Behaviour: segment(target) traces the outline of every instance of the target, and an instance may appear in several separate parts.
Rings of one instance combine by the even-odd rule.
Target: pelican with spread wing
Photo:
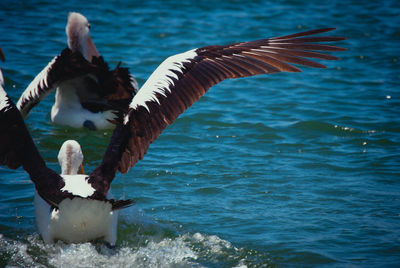
[[[51,241],[57,238],[72,242],[86,241],[102,236],[111,244],[115,244],[116,230],[112,229],[116,221],[112,213],[132,204],[132,200],[115,200],[109,197],[110,186],[118,170],[122,173],[127,173],[146,153],[150,144],[160,135],[162,131],[206,92],[212,86],[228,78],[236,78],[280,72],[300,72],[300,69],[292,64],[321,68],[326,66],[309,59],[337,60],[337,57],[322,52],[325,51],[342,51],[344,48],[323,43],[346,39],[341,37],[314,35],[334,30],[331,28],[308,31],[285,36],[221,46],[209,46],[191,50],[168,58],[157,68],[133,98],[125,112],[116,121],[116,126],[100,165],[89,174],[60,175],[48,168],[36,148],[19,112],[2,88],[0,92],[0,137],[2,141],[0,148],[0,164],[13,168],[21,166],[28,172],[40,197],[51,209],[43,210],[48,222],[48,229],[64,230],[64,235],[50,233],[50,238],[44,240]]]
[[[129,73],[128,69],[117,66],[114,70],[110,70],[107,64],[100,55],[90,36],[90,25],[85,16],[72,11],[69,15],[66,30],[69,45],[60,54],[52,59],[48,64],[34,79],[22,94],[16,105],[25,119],[28,115],[30,110],[55,89],[55,101],[51,110],[51,121],[57,124],[78,128],[86,127],[93,130],[111,128],[115,126],[111,123],[116,117],[115,113],[122,110],[128,105],[138,89],[136,80]]]

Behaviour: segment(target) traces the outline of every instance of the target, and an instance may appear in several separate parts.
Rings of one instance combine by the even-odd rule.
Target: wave
[[[134,209],[130,215],[126,214],[120,223],[120,243],[114,248],[109,248],[100,241],[77,244],[68,244],[58,240],[55,244],[45,244],[38,234],[31,234],[15,239],[0,234],[0,266],[11,267],[211,267],[248,267],[254,260],[246,259],[246,256],[254,255],[254,251],[250,251],[244,248],[235,247],[230,242],[215,235],[210,235],[197,232],[193,233],[186,232],[179,235],[172,225],[160,223],[148,217],[141,211]],[[256,261],[260,262],[269,261],[260,259]]]

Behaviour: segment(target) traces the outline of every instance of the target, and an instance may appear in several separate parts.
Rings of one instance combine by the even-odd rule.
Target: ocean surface
[[[133,198],[137,205],[123,211],[118,226],[117,248],[109,249],[100,242],[77,244],[56,243],[48,246],[40,237],[35,224],[33,202],[34,186],[23,169],[11,170],[0,166],[0,267],[394,267],[400,264],[400,5],[396,0],[378,1],[339,0],[319,1],[274,0],[270,1],[86,1],[25,1],[1,0],[0,5],[0,44],[7,60],[0,63],[5,78],[6,90],[15,102],[40,70],[66,46],[65,27],[69,11],[82,12],[91,22],[91,35],[99,51],[113,69],[119,62],[131,71],[141,85],[166,57],[197,47],[272,37],[323,27],[338,27],[331,35],[348,37],[337,44],[349,50],[333,54],[340,57],[340,61],[321,61],[328,69],[303,68],[302,73],[282,73],[225,81],[215,86],[165,130],[150,147],[144,159],[125,175],[118,174],[111,187],[116,198]],[[81,144],[85,155],[84,164],[87,174],[99,164],[112,132],[82,130],[53,125],[50,121],[50,111],[55,95],[50,95],[33,109],[26,123],[41,153],[52,169],[60,170],[57,160],[58,150],[65,139],[77,139]]]

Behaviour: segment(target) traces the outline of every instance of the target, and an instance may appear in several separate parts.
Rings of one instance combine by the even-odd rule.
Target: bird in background
[[[33,80],[22,94],[16,105],[25,119],[28,115],[31,109],[35,106],[51,92],[55,90],[55,100],[51,110],[51,121],[60,125],[65,125],[76,128],[87,128],[93,130],[114,128],[112,122],[118,116],[114,115],[126,108],[138,90],[138,85],[134,77],[129,74],[128,68],[122,68],[119,63],[114,70],[110,70],[107,64],[99,53],[90,35],[90,25],[86,17],[79,13],[71,12],[68,17],[66,28],[66,33],[68,41],[68,47],[50,61],[47,65]]]

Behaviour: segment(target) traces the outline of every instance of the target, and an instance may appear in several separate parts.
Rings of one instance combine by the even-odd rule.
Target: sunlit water
[[[112,69],[120,61],[143,83],[162,60],[171,55],[197,47],[270,37],[321,27],[339,27],[333,34],[350,38],[339,44],[350,50],[334,54],[341,57],[340,61],[324,62],[329,69],[303,68],[304,72],[267,75],[224,82],[214,87],[187,111],[152,144],[144,159],[127,174],[117,176],[113,184],[114,196],[136,199],[136,205],[123,211],[119,221],[117,246],[113,249],[106,248],[100,241],[82,244],[44,244],[36,229],[32,202],[34,188],[25,171],[0,168],[0,266],[99,267],[267,267],[271,266],[388,267],[400,263],[400,103],[399,99],[400,7],[397,1],[313,1],[197,1],[110,1],[99,4],[95,1],[0,1],[0,43],[7,60],[1,65],[6,81],[6,90],[15,101],[37,73],[66,46],[65,23],[69,11],[79,11],[90,19],[92,38]],[[84,164],[88,173],[99,164],[112,132],[92,132],[51,125],[49,115],[54,96],[49,96],[34,109],[26,122],[39,149],[51,168],[59,170],[56,157],[63,140],[73,138],[81,142],[85,157]]]

